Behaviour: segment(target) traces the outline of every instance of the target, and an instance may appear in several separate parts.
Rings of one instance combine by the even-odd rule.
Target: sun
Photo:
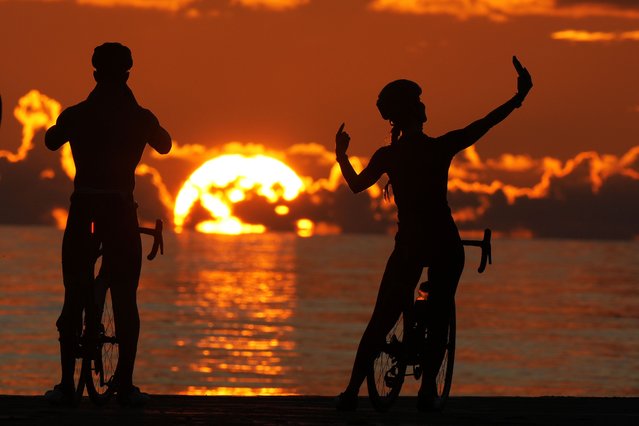
[[[279,160],[262,154],[250,156],[238,154],[225,154],[207,161],[191,174],[178,193],[173,213],[176,232],[181,232],[186,220],[195,204],[199,202],[204,209],[209,212],[211,219],[197,223],[196,228],[199,232],[236,235],[246,233],[262,233],[266,231],[265,225],[244,223],[233,214],[233,205],[246,199],[248,192],[253,192],[267,199],[269,203],[276,204],[282,201],[290,201],[296,198],[305,188],[303,181],[291,168]],[[273,210],[280,215],[288,213],[288,206],[276,205]]]

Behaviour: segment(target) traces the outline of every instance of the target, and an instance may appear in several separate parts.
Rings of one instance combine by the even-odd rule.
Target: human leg
[[[422,361],[424,372],[419,393],[421,399],[433,399],[436,395],[436,378],[445,353],[448,336],[448,329],[453,306],[456,289],[464,267],[464,255],[463,248],[461,245],[444,252],[433,261],[428,272],[430,287],[428,298],[428,309],[426,319],[426,323],[428,330],[428,338],[426,342],[425,355]]]
[[[421,275],[422,267],[417,260],[401,254],[399,250],[395,249],[389,259],[380,286],[375,307],[372,315],[360,341],[356,355],[349,383],[345,391],[346,395],[357,395],[363,381],[368,373],[371,363],[376,352],[383,343],[387,335],[403,311],[411,310],[414,294],[414,289]]]
[[[117,370],[118,386],[118,394],[127,394],[133,390],[132,378],[137,350],[137,344],[139,336],[140,321],[137,303],[137,289],[141,265],[141,245],[134,205],[122,204],[116,204],[110,207],[107,217],[103,218],[100,232],[103,236],[104,251],[102,268],[100,272],[101,278],[108,282],[111,292],[116,335],[119,343],[119,357]]]
[[[70,209],[62,245],[62,265],[64,289],[64,300],[61,313],[56,323],[59,335],[61,370],[61,382],[45,394],[48,401],[58,404],[73,403],[73,396],[76,384],[74,378],[77,350],[82,329],[82,312],[88,289],[93,278],[93,266],[95,259],[93,255],[97,249],[91,235],[91,220],[86,208],[82,203],[73,202]]]

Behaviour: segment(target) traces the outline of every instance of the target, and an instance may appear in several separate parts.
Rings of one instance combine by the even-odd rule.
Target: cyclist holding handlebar
[[[463,129],[455,130],[436,138],[425,135],[422,129],[427,119],[424,105],[420,99],[421,88],[410,80],[396,80],[385,86],[379,94],[377,105],[382,118],[391,122],[391,144],[377,150],[364,170],[358,175],[350,163],[346,153],[350,140],[342,124],[336,134],[336,158],[347,184],[355,194],[375,184],[384,173],[388,174],[392,189],[398,212],[398,231],[395,238],[395,247],[388,261],[380,286],[374,311],[359,344],[348,386],[337,398],[337,410],[352,410],[356,409],[358,392],[372,362],[374,355],[401,314],[412,315],[413,296],[423,268],[427,266],[430,285],[429,298],[427,353],[426,366],[418,396],[418,409],[432,410],[437,395],[435,378],[445,351],[448,323],[458,282],[464,266],[464,249],[447,201],[448,170],[454,156],[480,139],[489,129],[503,120],[515,109],[519,107],[532,86],[532,79],[527,70],[513,56],[513,63],[518,75],[517,94],[483,118],[472,123]]]
[[[62,311],[56,323],[59,333],[62,374],[61,382],[44,395],[52,403],[69,405],[73,403],[75,354],[81,323],[84,294],[94,276],[94,265],[101,246],[103,256],[100,277],[108,282],[112,293],[115,325],[119,343],[118,381],[117,400],[124,405],[143,405],[150,397],[133,385],[132,381],[140,324],[136,295],[141,266],[141,244],[136,211],[137,205],[133,198],[135,171],[147,143],[160,154],[169,153],[172,144],[170,136],[150,111],[139,106],[127,83],[132,61],[130,49],[118,43],[105,43],[95,48],[92,60],[96,85],[86,100],[63,111],[56,123],[46,132],[45,143],[50,150],[57,150],[69,140],[76,168],[73,193],[62,246],[62,264],[65,293]]]

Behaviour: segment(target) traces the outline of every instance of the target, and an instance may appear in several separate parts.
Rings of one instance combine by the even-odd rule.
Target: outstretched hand
[[[532,79],[530,74],[526,68],[522,66],[522,65],[515,55],[512,59],[515,68],[518,74],[517,83],[517,94],[522,101],[525,98],[533,86]]]
[[[335,147],[335,151],[337,158],[345,156],[350,142],[350,137],[348,133],[344,131],[345,123],[342,123],[337,132],[335,138],[336,145]]]

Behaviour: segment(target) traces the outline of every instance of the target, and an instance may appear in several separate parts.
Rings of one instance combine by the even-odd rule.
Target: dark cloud
[[[35,147],[24,161],[12,163],[0,157],[0,223],[27,224],[54,224],[55,222],[51,213],[52,209],[57,207],[68,208],[68,202],[72,189],[72,184],[63,172],[59,165],[58,156],[46,150],[41,135],[35,137]],[[54,170],[55,176],[51,179],[41,179],[40,172],[46,169]]]
[[[557,7],[566,7],[586,5],[593,5],[613,7],[617,7],[627,9],[639,10],[639,3],[635,0],[557,0]]]
[[[487,227],[509,233],[515,233],[523,229],[530,230],[535,237],[552,238],[630,239],[639,235],[639,223],[635,214],[639,209],[639,181],[622,175],[614,176],[606,180],[598,192],[593,193],[589,180],[585,179],[586,169],[582,167],[574,173],[563,179],[555,179],[552,183],[547,197],[538,199],[520,198],[510,205],[500,191],[490,197],[490,206],[484,214],[475,221],[468,222],[461,224],[460,229],[481,229]],[[461,197],[467,204],[478,203],[478,194],[454,194],[453,198],[458,202]]]
[[[256,195],[248,196],[247,199],[233,206],[233,213],[245,223],[259,223],[265,225],[269,230],[284,231],[295,231],[297,219],[310,219],[316,224],[328,224],[338,227],[343,233],[385,233],[394,226],[394,214],[386,212],[381,212],[377,206],[377,200],[373,200],[367,193],[354,194],[345,186],[340,186],[336,191],[320,190],[313,194],[304,193],[290,202],[277,203],[289,206],[290,212],[282,217],[274,212],[274,205],[270,203],[264,198]],[[198,223],[191,218],[190,223]]]

